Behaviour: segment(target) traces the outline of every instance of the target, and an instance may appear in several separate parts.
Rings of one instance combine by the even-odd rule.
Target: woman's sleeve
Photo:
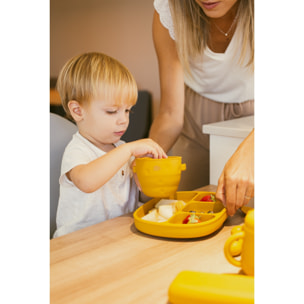
[[[173,23],[172,16],[171,14],[168,0],[154,0],[154,7],[160,17],[160,21],[163,26],[168,29],[170,36],[174,41],[175,39],[174,27]]]

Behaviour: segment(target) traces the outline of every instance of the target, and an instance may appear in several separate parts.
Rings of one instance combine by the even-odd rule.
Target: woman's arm
[[[131,156],[139,157],[146,156],[151,156],[154,158],[165,158],[167,157],[162,148],[157,143],[150,139],[143,139],[121,145],[93,161],[87,164],[79,165],[70,170],[67,174],[67,177],[74,183],[77,188],[86,193],[90,193],[95,191],[101,187],[114,176],[123,165],[129,160]]]
[[[228,215],[233,215],[237,209],[248,203],[251,198],[254,197],[254,128],[251,132],[240,145],[231,157],[226,164],[218,182],[218,186],[216,194],[216,197],[221,200],[226,207]]]
[[[183,70],[177,54],[175,43],[171,38],[167,29],[161,24],[158,13],[155,10],[153,22],[153,39],[158,59],[160,80],[161,98],[159,112],[152,124],[150,131],[150,137],[156,141],[167,152],[169,151],[177,139],[182,129],[184,116],[184,87]]]

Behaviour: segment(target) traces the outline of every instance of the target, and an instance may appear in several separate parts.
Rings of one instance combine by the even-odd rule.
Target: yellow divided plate
[[[174,200],[181,200],[186,203],[185,207],[180,211],[175,214],[165,222],[154,222],[142,219],[142,217],[148,213],[157,203],[162,198],[155,198],[149,201],[135,211],[133,215],[135,226],[138,230],[147,234],[155,236],[173,238],[195,238],[208,235],[219,229],[227,218],[226,209],[220,201],[212,202],[207,202],[199,201],[206,195],[211,194],[215,195],[215,192],[191,191],[175,192]],[[183,220],[190,214],[190,211],[195,211],[200,218],[201,222],[194,224],[183,224]]]
[[[243,211],[243,213],[247,214],[249,210],[253,210],[254,208],[254,198],[252,198],[247,205],[246,205],[242,207],[241,206],[241,210]]]
[[[246,206],[242,206],[244,207],[241,207],[241,209],[245,214],[249,213],[247,212],[254,209],[254,208]]]

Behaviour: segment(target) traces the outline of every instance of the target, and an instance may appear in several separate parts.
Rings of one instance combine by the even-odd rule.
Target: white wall
[[[144,89],[152,92],[154,116],[158,108],[160,93],[159,87],[158,64],[153,44],[152,35],[153,0],[50,0],[50,77],[57,77],[60,70],[63,65],[69,58],[82,52],[97,51],[105,53],[117,59],[127,66],[136,79],[139,89]]]

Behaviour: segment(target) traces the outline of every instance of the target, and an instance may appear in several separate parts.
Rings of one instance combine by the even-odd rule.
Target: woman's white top
[[[133,177],[132,171],[130,166],[133,159],[132,158],[105,184],[99,189],[92,193],[85,193],[80,190],[67,178],[66,173],[76,166],[82,164],[86,164],[100,157],[106,153],[97,147],[77,132],[65,149],[62,161],[61,170],[61,175],[59,180],[60,186],[60,194],[56,218],[57,228],[54,238],[77,230],[130,212],[132,212],[136,209],[138,200],[138,190]],[[120,141],[114,145],[118,146],[125,143]]]
[[[238,62],[241,49],[241,39],[237,39],[241,35],[241,30],[238,26],[225,52],[223,53],[216,53],[212,51],[207,47],[202,55],[197,57],[189,62],[192,78],[184,72],[184,78],[185,84],[199,94],[210,99],[220,102],[231,103],[238,103],[254,99],[254,74],[250,67],[241,66]],[[175,36],[174,27],[168,0],[154,0],[154,6],[160,17],[160,20],[163,26],[168,29],[171,38],[175,41]],[[249,53],[243,62],[248,63]]]

